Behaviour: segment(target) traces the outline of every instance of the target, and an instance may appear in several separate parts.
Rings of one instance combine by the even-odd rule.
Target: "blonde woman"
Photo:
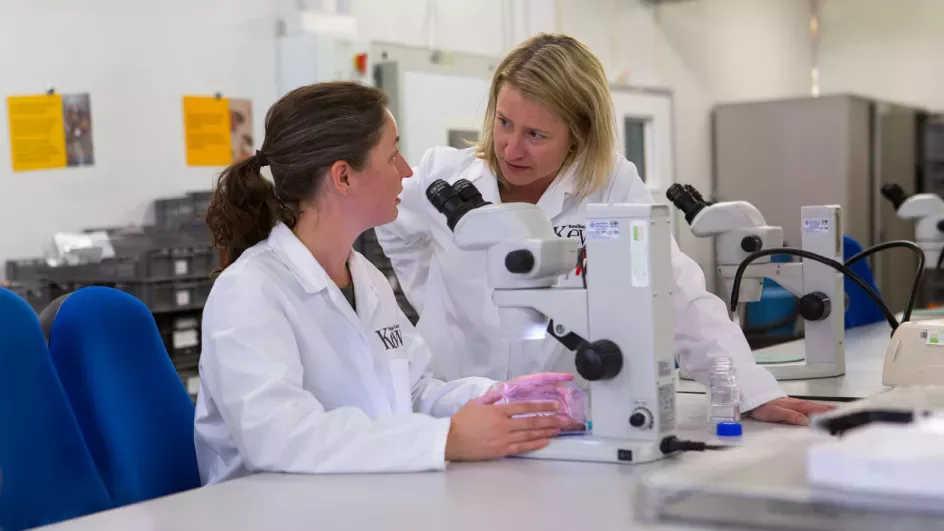
[[[463,252],[455,246],[445,220],[426,199],[425,190],[434,180],[470,180],[491,203],[524,202],[538,205],[551,220],[559,236],[583,239],[586,204],[596,202],[653,203],[653,199],[634,166],[616,151],[614,118],[608,84],[600,62],[583,44],[568,36],[543,34],[530,39],[511,52],[496,69],[489,94],[482,140],[476,147],[462,150],[436,146],[425,153],[412,178],[405,180],[397,220],[376,229],[380,243],[391,260],[403,290],[420,316],[418,328],[434,354],[434,374],[447,380],[477,375],[497,380],[543,371],[574,371],[573,355],[552,338],[535,341],[508,341],[502,337],[497,311],[487,282],[484,252]],[[672,241],[673,267],[678,289],[675,298],[675,347],[681,368],[704,383],[713,357],[727,355],[734,359],[741,387],[741,409],[759,420],[806,425],[809,415],[826,407],[786,397],[771,373],[756,364],[741,329],[729,319],[724,303],[706,290],[704,275],[698,265],[680,251]]]

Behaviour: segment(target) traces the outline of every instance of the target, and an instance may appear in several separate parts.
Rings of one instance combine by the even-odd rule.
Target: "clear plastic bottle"
[[[738,422],[741,418],[739,402],[739,387],[736,374],[736,370],[730,357],[722,356],[713,359],[712,368],[708,380],[709,386],[708,390],[709,402],[708,420],[714,424],[721,422]]]

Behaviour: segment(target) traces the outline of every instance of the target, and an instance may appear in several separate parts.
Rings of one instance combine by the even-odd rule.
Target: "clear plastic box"
[[[493,391],[499,392],[502,396],[497,404],[520,402],[530,402],[553,401],[560,403],[561,407],[557,415],[566,422],[560,433],[565,434],[587,433],[589,426],[587,415],[587,395],[583,390],[568,381],[520,381],[518,382],[505,382],[499,383],[492,387]],[[549,415],[545,413],[522,415],[522,416]]]

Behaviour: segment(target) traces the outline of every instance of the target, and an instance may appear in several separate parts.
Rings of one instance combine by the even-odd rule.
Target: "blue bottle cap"
[[[737,422],[721,422],[717,424],[716,430],[717,436],[729,437],[738,436],[742,436],[742,425]]]

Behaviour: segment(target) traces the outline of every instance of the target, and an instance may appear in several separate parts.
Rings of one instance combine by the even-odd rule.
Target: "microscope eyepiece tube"
[[[685,214],[686,221],[690,224],[701,210],[705,208],[706,204],[702,201],[697,200],[690,191],[680,184],[677,183],[670,186],[666,193],[666,197],[680,210]],[[693,187],[691,189],[698,193]]]
[[[491,203],[484,201],[481,194],[475,186],[469,181],[465,179],[459,179],[453,186],[461,198],[475,208],[476,208],[489,204]]]
[[[891,202],[896,210],[900,209],[901,204],[905,202],[908,198],[901,186],[893,183],[889,183],[882,186],[881,191],[882,195]]]
[[[426,191],[427,198],[437,210],[445,216],[450,230],[454,230],[455,226],[462,217],[469,211],[481,205],[475,205],[466,201],[453,186],[441,179],[439,179],[430,184]],[[481,204],[486,204],[483,200]],[[480,194],[478,199],[481,200]]]
[[[700,203],[707,203],[703,197],[697,189],[693,185],[685,184],[684,189],[689,192],[696,201]]]

